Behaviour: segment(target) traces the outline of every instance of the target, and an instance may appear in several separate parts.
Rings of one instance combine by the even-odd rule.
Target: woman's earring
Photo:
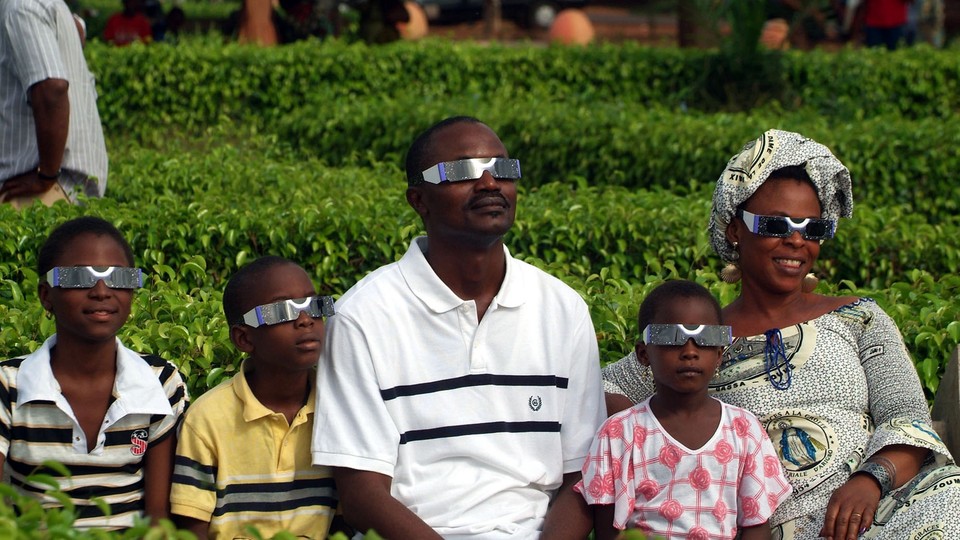
[[[720,270],[720,277],[724,282],[732,284],[736,283],[742,278],[742,272],[737,263],[740,257],[738,250],[738,242],[732,242],[733,249],[733,253],[731,257],[731,261]]]
[[[814,291],[818,285],[820,279],[812,272],[803,277],[801,288],[802,288],[802,292],[809,293]]]

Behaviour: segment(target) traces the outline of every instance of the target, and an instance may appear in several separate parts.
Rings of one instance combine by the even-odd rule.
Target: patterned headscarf
[[[731,158],[717,182],[708,230],[712,246],[725,263],[735,260],[736,255],[732,245],[727,241],[725,232],[738,207],[754,194],[774,171],[791,166],[803,166],[815,186],[822,211],[822,217],[835,220],[841,217],[851,217],[853,204],[850,172],[824,145],[796,133],[772,129],[766,132],[756,140],[748,142],[739,153]]]

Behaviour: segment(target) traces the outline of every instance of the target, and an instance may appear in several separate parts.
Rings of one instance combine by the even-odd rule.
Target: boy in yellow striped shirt
[[[255,527],[264,538],[284,530],[302,538],[326,539],[337,507],[337,493],[329,469],[311,465],[310,444],[315,402],[315,369],[324,344],[324,318],[333,314],[333,300],[318,295],[307,273],[297,263],[278,257],[264,257],[239,270],[229,281],[222,297],[232,343],[247,355],[238,374],[199,397],[186,414],[177,448],[170,508],[178,525],[195,533],[200,538],[253,538],[249,526]]]

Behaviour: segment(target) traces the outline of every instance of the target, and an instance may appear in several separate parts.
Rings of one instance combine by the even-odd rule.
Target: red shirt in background
[[[132,16],[127,16],[121,12],[113,15],[109,18],[103,33],[103,38],[108,42],[120,46],[124,46],[138,40],[144,42],[150,41],[152,34],[151,25],[146,16],[141,13],[137,13]]]
[[[905,25],[907,21],[908,13],[908,6],[909,2],[905,0],[867,0],[864,7],[865,11],[865,25],[869,27],[880,28],[893,28]]]

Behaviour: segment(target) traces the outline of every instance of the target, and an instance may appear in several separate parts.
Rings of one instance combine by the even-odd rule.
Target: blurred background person
[[[108,20],[103,33],[103,39],[109,43],[119,46],[125,46],[137,41],[148,43],[152,38],[152,30],[150,21],[143,12],[143,0],[123,0],[123,10],[111,16]]]
[[[940,49],[944,43],[944,21],[945,17],[943,0],[913,0],[908,11],[908,19],[905,38],[907,45],[912,45],[916,43],[927,43]]]
[[[904,37],[907,25],[910,0],[863,0],[865,36],[865,42],[868,47],[884,46],[889,50],[895,50]]]
[[[83,54],[81,28],[63,0],[2,0],[0,4],[0,23],[5,31],[0,34],[0,200],[19,206],[39,199],[48,204],[67,197],[74,203],[78,192],[94,197],[103,197],[107,179],[107,154],[98,110],[94,77],[90,72]]]

